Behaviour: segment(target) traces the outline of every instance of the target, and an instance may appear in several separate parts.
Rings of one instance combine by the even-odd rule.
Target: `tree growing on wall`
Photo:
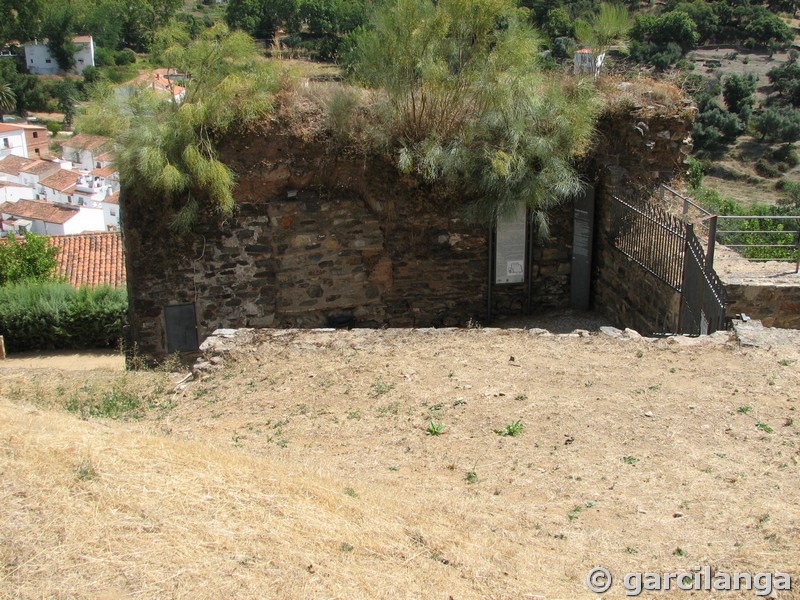
[[[58,249],[50,245],[48,237],[30,233],[25,233],[21,242],[15,235],[9,235],[5,243],[0,243],[0,286],[32,281],[45,281],[53,279],[58,265],[57,258]]]
[[[507,0],[395,0],[373,13],[370,25],[357,35],[351,70],[355,79],[385,93],[391,117],[386,127],[393,135],[400,169],[452,188],[461,189],[476,198],[472,206],[473,217],[488,221],[515,210],[521,202],[531,207],[545,233],[547,210],[581,189],[581,182],[571,164],[586,148],[593,129],[596,110],[592,81],[565,82],[544,74],[539,68],[539,38],[528,24],[528,12]]]
[[[196,40],[187,45],[172,45],[163,52],[164,59],[178,72],[185,76],[186,95],[181,98],[167,98],[147,88],[129,88],[126,94],[119,94],[110,86],[99,86],[93,101],[77,122],[80,131],[113,137],[117,143],[116,165],[128,192],[177,206],[172,218],[172,226],[180,231],[189,231],[200,210],[209,207],[223,219],[232,215],[235,205],[232,193],[234,179],[231,170],[217,159],[216,142],[233,127],[244,128],[263,117],[271,108],[273,94],[280,88],[276,68],[260,59],[252,38],[241,32],[231,32],[221,24],[207,30]]]

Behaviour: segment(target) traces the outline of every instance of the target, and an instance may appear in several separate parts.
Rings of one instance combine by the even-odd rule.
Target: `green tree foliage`
[[[570,162],[584,151],[592,133],[596,109],[591,81],[572,81],[568,84],[544,75],[537,66],[539,40],[527,23],[527,12],[504,0],[398,0],[373,13],[369,27],[357,34],[353,73],[358,80],[385,92],[392,117],[389,126],[401,148],[397,164],[403,171],[418,173],[429,181],[467,193],[475,199],[472,209],[473,217],[490,220],[512,211],[523,202],[533,210],[544,233],[548,208],[581,189],[581,183]]]
[[[800,6],[800,0],[768,0],[769,9],[775,12],[783,12],[791,14],[793,17],[796,16],[797,11]]]
[[[116,163],[127,192],[143,198],[151,197],[177,207],[172,224],[180,231],[188,231],[201,209],[213,208],[223,219],[232,215],[235,205],[232,193],[234,175],[217,157],[215,147],[217,140],[233,127],[244,128],[263,117],[270,110],[273,94],[279,89],[279,80],[274,66],[260,60],[253,40],[243,32],[231,32],[221,23],[203,32],[199,38],[186,46],[174,45],[164,51],[164,59],[180,73],[190,74],[185,81],[186,93],[183,99],[167,99],[152,90],[129,88],[126,94],[119,94],[109,87],[98,87],[94,100],[78,121],[78,130],[114,137],[118,144]]]
[[[574,37],[575,33],[575,23],[573,18],[565,7],[558,7],[552,9],[547,13],[543,28],[546,34],[553,40],[560,37]]]
[[[52,4],[45,13],[45,19],[42,29],[42,34],[47,40],[47,47],[51,55],[57,63],[60,70],[67,72],[73,69],[75,62],[74,54],[77,46],[71,41],[76,32],[75,13],[71,5]]]
[[[761,135],[761,139],[773,142],[793,142],[800,139],[800,111],[790,107],[771,107],[764,110],[759,114],[753,117],[753,125],[755,130]]]
[[[723,99],[729,111],[743,117],[746,113],[748,116],[755,102],[755,93],[757,80],[756,76],[752,74],[740,75],[733,74],[726,77],[723,86]]]
[[[752,45],[770,46],[776,49],[787,47],[793,39],[794,35],[784,21],[778,16],[770,12],[764,7],[755,7],[751,16],[744,28],[744,36],[746,41],[750,41]]]
[[[294,16],[296,9],[296,0],[229,0],[225,15],[226,22],[231,29],[239,29],[255,37],[262,38],[272,38],[278,27],[287,22]]]
[[[657,16],[641,14],[637,15],[630,36],[639,43],[650,43],[656,46],[665,46],[669,43],[676,43],[684,53],[695,46],[699,38],[696,24],[688,14],[680,11],[676,11]]]
[[[291,35],[290,44],[300,46],[311,51],[321,59],[335,58],[349,34],[365,22],[368,5],[362,0],[299,0],[287,28]]]
[[[71,128],[74,117],[79,96],[79,92],[75,83],[70,79],[65,78],[58,82],[55,89],[55,94],[57,101],[59,110],[64,114],[64,127]]]
[[[701,93],[696,99],[698,106],[698,113],[693,128],[692,135],[695,150],[701,153],[712,153],[723,148],[727,145],[733,143],[745,130],[745,125],[739,117],[714,102],[713,96]]]
[[[713,4],[703,0],[697,0],[690,2],[680,2],[674,8],[675,11],[679,11],[687,14],[695,24],[698,35],[698,43],[703,43],[714,39],[718,34],[720,25],[720,21],[719,17],[714,10]]]
[[[34,38],[38,34],[42,12],[42,4],[40,0],[0,0],[0,45],[10,41],[24,42]]]
[[[772,90],[778,94],[781,99],[790,103],[795,106],[800,105],[800,65],[795,61],[790,61],[780,66],[772,68],[767,74],[768,79],[772,85]]]
[[[57,266],[57,258],[58,249],[50,245],[47,236],[30,233],[25,233],[21,241],[12,234],[8,236],[7,241],[0,243],[0,286],[31,281],[47,281],[54,277]]]
[[[3,113],[12,112],[16,107],[16,96],[13,89],[10,84],[0,81],[0,122],[2,122]]]

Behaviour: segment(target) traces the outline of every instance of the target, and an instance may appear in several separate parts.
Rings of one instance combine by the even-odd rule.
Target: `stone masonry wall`
[[[630,327],[646,335],[677,331],[680,303],[679,293],[651,274],[614,247],[610,237],[612,196],[633,197],[646,197],[659,182],[668,181],[686,169],[683,162],[690,149],[689,136],[694,114],[689,104],[680,107],[642,106],[628,114],[608,117],[601,126],[601,131],[616,133],[601,142],[596,165],[598,185],[596,197],[593,293],[595,307],[620,327]]]
[[[726,310],[726,316],[736,319],[736,315],[743,313],[754,319],[759,319],[764,326],[796,329],[800,329],[800,285],[761,285],[757,282],[750,284],[744,283],[740,284],[726,283],[725,288],[728,294],[729,304]]]
[[[186,303],[195,304],[199,342],[217,328],[351,326],[451,326],[485,321],[488,294],[489,238],[486,227],[464,222],[458,215],[467,198],[443,198],[436,189],[399,174],[393,165],[381,160],[347,156],[332,151],[324,141],[300,140],[274,124],[253,135],[232,137],[220,148],[220,156],[237,174],[235,196],[239,212],[224,225],[213,215],[202,215],[191,236],[176,236],[166,225],[176,207],[159,200],[137,197],[125,190],[121,198],[129,290],[131,339],[143,354],[158,358],[167,353],[164,306]],[[672,117],[669,112],[649,114],[646,109],[600,122],[601,139],[586,178],[598,180],[598,218],[602,219],[610,194],[632,184],[645,185],[680,169],[680,148],[689,121]],[[595,304],[617,323],[652,332],[662,310],[657,282],[647,283],[633,266],[622,264],[598,230],[595,234]],[[531,289],[533,310],[568,306],[572,244],[572,205],[567,203],[551,215],[551,239],[533,247]],[[494,288],[492,316],[520,314],[525,307],[525,285]]]

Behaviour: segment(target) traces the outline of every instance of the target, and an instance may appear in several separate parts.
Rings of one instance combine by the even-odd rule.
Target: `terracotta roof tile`
[[[61,144],[64,146],[75,148],[91,150],[99,148],[106,144],[110,143],[110,139],[105,137],[87,134],[76,134]]]
[[[70,187],[75,186],[80,175],[80,173],[69,170],[62,169],[45,178],[40,180],[39,184],[59,191],[63,191]]]
[[[59,262],[59,272],[74,286],[86,285],[93,286],[104,284],[115,286],[125,285],[126,276],[122,238],[121,232],[99,232],[73,235],[50,236],[50,244],[60,249],[57,258]]]
[[[15,217],[30,219],[41,220],[49,223],[60,224],[65,223],[78,214],[79,209],[56,204],[46,201],[24,200],[19,200],[16,202],[5,202],[0,205],[0,213],[10,214]]]
[[[4,181],[0,181],[0,187],[12,187],[25,188],[29,187],[21,183],[12,182]]]
[[[34,160],[32,163],[22,168],[21,171],[42,177],[46,177],[62,169],[61,168],[60,164],[52,161],[44,160]]]
[[[118,172],[117,169],[112,165],[92,170],[91,173],[93,175],[107,178]]]
[[[25,158],[14,155],[8,155],[0,161],[0,172],[18,177],[20,171],[26,167],[32,165],[36,160]]]
[[[74,36],[72,40],[73,42],[77,43],[82,42],[87,43],[93,40],[91,35],[80,35],[78,36]]]
[[[109,204],[113,204],[118,205],[119,203],[119,198],[120,194],[119,190],[104,199],[103,201]]]
[[[0,123],[0,132],[21,131],[22,131],[22,128],[16,125],[12,124],[4,123]]]

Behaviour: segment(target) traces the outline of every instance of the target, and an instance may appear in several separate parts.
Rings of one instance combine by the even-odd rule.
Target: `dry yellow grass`
[[[799,348],[750,349],[727,345],[687,345],[677,342],[615,341],[605,337],[540,337],[520,331],[469,330],[432,333],[390,330],[319,333],[285,332],[259,335],[254,345],[228,358],[224,369],[173,393],[176,378],[159,373],[74,372],[2,369],[0,378],[0,596],[14,598],[590,598],[583,579],[592,565],[605,565],[618,575],[628,571],[671,571],[708,563],[722,571],[788,571],[800,576],[798,369]],[[147,400],[141,420],[81,419],[57,407],[119,388]],[[520,437],[500,437],[492,431],[518,419],[526,425]],[[443,436],[425,435],[430,419],[446,424]],[[719,598],[753,597],[752,593],[716,593]],[[798,598],[797,584],[778,598]],[[609,597],[623,597],[624,589],[616,585]]]

